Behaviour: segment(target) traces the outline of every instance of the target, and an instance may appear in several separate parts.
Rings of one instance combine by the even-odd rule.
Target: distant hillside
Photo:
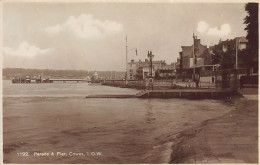
[[[42,74],[47,77],[59,76],[68,77],[87,77],[87,76],[91,77],[94,73],[96,71],[77,70],[61,70],[43,69],[32,69],[14,68],[3,68],[3,79],[11,79],[12,77],[20,75],[21,76],[27,76],[25,75],[33,76]],[[106,78],[110,79],[111,77],[114,78],[120,78],[125,76],[125,72],[111,71],[97,71],[98,75],[102,78]]]

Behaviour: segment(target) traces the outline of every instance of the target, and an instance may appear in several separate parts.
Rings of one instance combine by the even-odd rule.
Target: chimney
[[[200,43],[200,39],[196,39],[195,42],[195,46],[198,46]]]

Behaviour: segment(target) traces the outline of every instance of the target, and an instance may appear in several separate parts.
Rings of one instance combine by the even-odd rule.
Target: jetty
[[[58,78],[54,79],[56,78],[52,78],[48,80],[50,80],[50,82],[56,82],[54,81],[59,82],[60,81],[61,82],[65,82],[63,83],[68,82],[72,82],[70,81],[77,82],[89,82],[91,81],[87,79],[77,78],[66,78],[56,79]]]
[[[230,98],[230,97],[235,95],[239,95],[239,94],[236,90],[226,89],[172,89],[168,90],[144,90],[134,95],[125,94],[103,95],[89,95],[85,97],[88,98],[177,98],[196,99],[221,99]]]

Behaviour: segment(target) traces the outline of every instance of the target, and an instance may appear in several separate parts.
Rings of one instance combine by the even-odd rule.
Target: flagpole
[[[193,32],[193,77],[195,74],[195,37]]]
[[[128,48],[127,43],[127,35],[126,37],[126,76],[125,81],[126,79],[126,85],[127,83],[127,46]]]

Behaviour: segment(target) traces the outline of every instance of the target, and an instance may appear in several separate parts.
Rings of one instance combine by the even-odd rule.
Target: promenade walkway
[[[239,94],[240,93],[246,98],[249,100],[258,100],[258,88],[245,88],[241,90],[239,90]]]
[[[258,93],[258,89],[254,89],[243,89],[240,93],[244,94],[245,98],[241,98],[234,101],[235,109],[228,113],[224,115],[217,118],[206,121],[197,127],[187,130],[181,133],[176,139],[177,143],[173,146],[172,159],[171,163],[258,163],[259,160],[258,155],[258,102],[256,99]]]

